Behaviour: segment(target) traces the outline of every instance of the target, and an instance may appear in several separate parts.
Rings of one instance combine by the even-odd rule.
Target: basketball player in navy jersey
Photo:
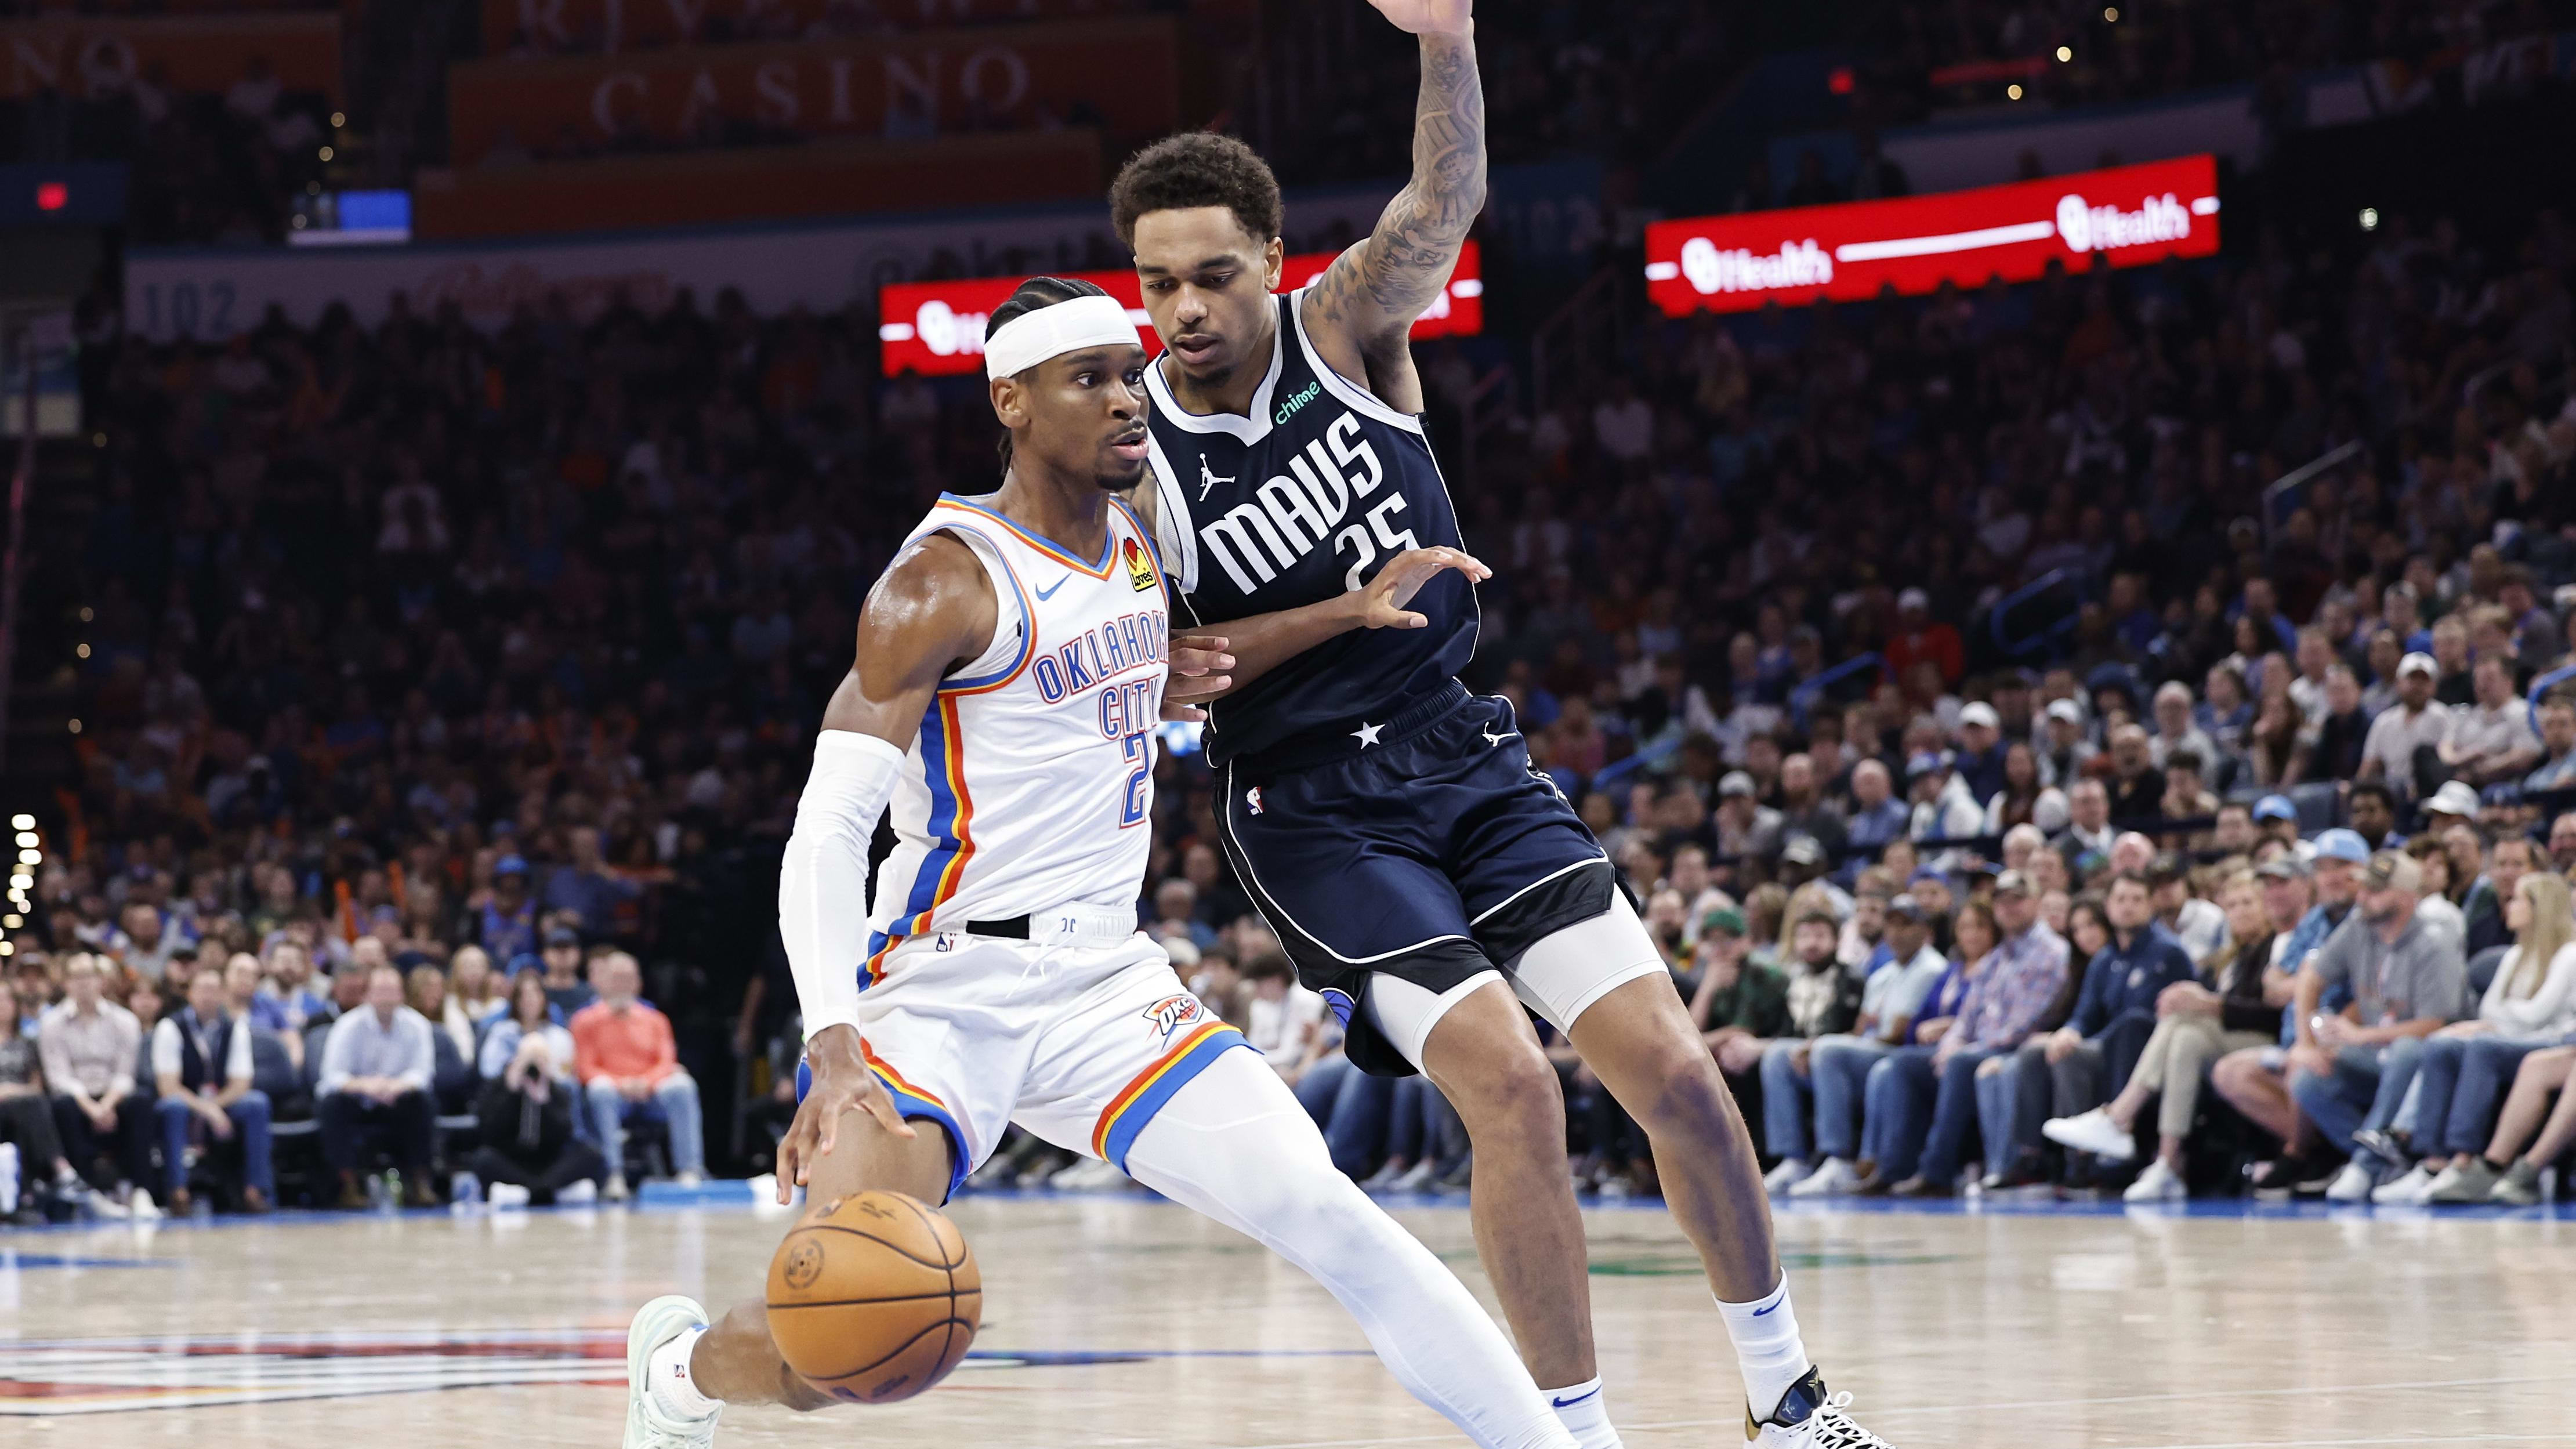
[[[1650,1135],[1670,1206],[1699,1251],[1738,1354],[1747,1395],[1746,1442],[1758,1449],[1883,1449],[1826,1390],[1802,1345],[1780,1266],[1755,1151],[1731,1096],[1602,849],[1529,758],[1508,701],[1472,696],[1455,678],[1474,652],[1481,564],[1465,553],[1455,512],[1421,427],[1422,389],[1409,352],[1409,327],[1443,291],[1485,194],[1485,134],[1469,0],[1370,0],[1421,44],[1413,175],[1377,223],[1312,285],[1279,298],[1281,200],[1269,168],[1241,142],[1207,132],[1175,136],[1138,154],[1113,183],[1113,224],[1134,252],[1145,304],[1166,351],[1146,372],[1154,485],[1139,492],[1154,513],[1180,629],[1200,626],[1227,639],[1233,687],[1210,704],[1207,744],[1218,782],[1217,825],[1232,865],[1310,984],[1345,1018],[1354,1063],[1383,1075],[1424,1071],[1459,1110],[1475,1146],[1473,1220],[1481,1256],[1532,1372],[1584,1449],[1616,1449],[1592,1347],[1583,1229],[1566,1172],[1561,1092],[1522,1006],[1549,1018]],[[1372,595],[1410,606],[1392,627],[1362,606]]]

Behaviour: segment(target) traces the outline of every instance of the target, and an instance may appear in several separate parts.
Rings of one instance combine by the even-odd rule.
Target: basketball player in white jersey
[[[782,868],[780,923],[803,1011],[810,1084],[777,1158],[782,1201],[796,1182],[818,1203],[877,1187],[941,1203],[1014,1121],[1045,1139],[1115,1164],[1146,1185],[1262,1242],[1314,1276],[1346,1306],[1404,1386],[1488,1449],[1576,1449],[1500,1331],[1447,1269],[1334,1168],[1318,1131],[1277,1075],[1178,983],[1159,944],[1136,930],[1135,907],[1149,850],[1153,751],[1171,646],[1153,539],[1112,493],[1135,486],[1145,459],[1143,352],[1124,308],[1085,283],[1035,278],[991,315],[985,349],[991,401],[1008,432],[1004,486],[986,499],[942,497],[874,588],[862,613],[854,666],[830,700]],[[835,1401],[785,1367],[756,1298],[711,1325],[695,1301],[667,1296],[644,1305],[630,1329],[627,1449],[688,1449],[709,1444],[724,1402],[818,1409]],[[899,845],[878,873],[874,910],[862,914],[869,838],[890,801]],[[1403,620],[1402,579],[1374,592],[1381,625]],[[1223,668],[1222,641],[1204,640],[1198,664]]]

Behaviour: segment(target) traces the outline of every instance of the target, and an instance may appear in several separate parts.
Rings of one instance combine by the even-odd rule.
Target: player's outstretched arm
[[[1413,629],[1427,627],[1429,619],[1406,606],[1423,585],[1444,570],[1455,569],[1473,582],[1491,578],[1491,570],[1470,554],[1446,547],[1410,549],[1392,557],[1364,587],[1315,604],[1225,621],[1221,646],[1233,661],[1225,672],[1230,682],[1226,689],[1192,691],[1192,699],[1216,698],[1253,681],[1289,659],[1352,630],[1386,628]],[[1182,640],[1174,640],[1176,658]]]
[[[1446,288],[1468,231],[1485,203],[1487,162],[1484,105],[1475,53],[1471,0],[1370,0],[1398,28],[1419,35],[1421,70],[1411,179],[1384,210],[1372,234],[1337,257],[1305,301],[1304,321],[1326,362],[1353,381],[1371,382],[1390,405],[1414,412],[1421,404],[1406,342],[1410,327]]]
[[[777,1155],[778,1186],[782,1203],[819,1157],[831,1151],[845,1113],[865,1110],[898,1137],[915,1135],[865,1065],[857,1023],[859,965],[866,957],[865,893],[869,842],[939,684],[957,664],[985,652],[998,624],[998,604],[988,576],[964,544],[944,534],[931,534],[906,547],[871,592],[859,621],[853,666],[826,705],[813,765],[782,860],[779,902],[781,930],[803,1017],[813,1082]]]

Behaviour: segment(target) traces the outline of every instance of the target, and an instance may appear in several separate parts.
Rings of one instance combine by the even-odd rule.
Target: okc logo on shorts
[[[1250,813],[1254,815],[1261,815],[1264,809],[1261,789],[1257,786],[1249,789],[1246,794],[1246,801]]]
[[[1325,1003],[1346,1031],[1349,1027],[1355,1007],[1354,997],[1339,988],[1329,987],[1319,992]]]
[[[1167,1040],[1181,1027],[1199,1019],[1203,1011],[1202,1004],[1194,995],[1179,994],[1161,999],[1142,1013],[1155,1033]]]

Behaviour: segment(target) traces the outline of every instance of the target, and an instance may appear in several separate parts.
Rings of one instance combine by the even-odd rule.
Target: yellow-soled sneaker
[[[1829,1394],[1819,1371],[1814,1368],[1787,1392],[1769,1418],[1756,1424],[1747,1413],[1746,1449],[1895,1449],[1891,1444],[1859,1426],[1845,1413],[1852,1399],[1851,1393]]]

